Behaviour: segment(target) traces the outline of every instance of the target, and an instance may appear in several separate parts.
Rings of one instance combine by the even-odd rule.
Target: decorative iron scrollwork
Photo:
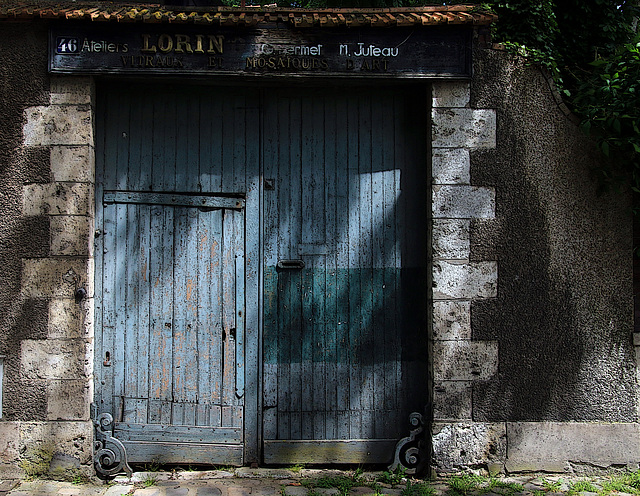
[[[394,462],[387,468],[391,473],[395,472],[400,465],[405,469],[405,473],[409,475],[413,475],[422,471],[428,459],[427,443],[424,438],[424,424],[422,414],[415,412],[410,414],[409,421],[412,428],[409,436],[402,439],[397,443],[395,451]]]
[[[132,469],[128,466],[126,451],[124,446],[121,441],[113,437],[113,417],[107,413],[102,413],[94,422],[96,429],[96,440],[94,443],[94,467],[99,478],[106,479],[111,478],[123,470],[124,470],[130,478],[132,474]]]

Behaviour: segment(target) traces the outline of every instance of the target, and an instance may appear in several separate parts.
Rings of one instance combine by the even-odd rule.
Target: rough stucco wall
[[[46,51],[47,41],[46,25],[37,23],[3,23],[0,29],[0,268],[0,355],[5,355],[3,406],[3,421],[33,421],[46,419],[45,380],[26,379],[20,372],[20,341],[27,339],[47,339],[48,302],[42,299],[28,298],[21,295],[22,258],[47,256],[49,252],[49,222],[46,216],[22,216],[22,200],[23,184],[50,181],[49,148],[35,147],[27,149],[22,147],[23,110],[28,107],[47,104],[49,100]]]
[[[499,355],[498,375],[490,380],[473,384],[473,420],[481,422],[510,421],[638,421],[634,350],[632,338],[632,228],[629,196],[621,193],[600,194],[590,171],[599,158],[592,144],[558,108],[542,74],[505,52],[490,50],[477,50],[471,91],[471,107],[497,109],[497,149],[471,152],[471,183],[496,188],[496,219],[472,221],[471,233],[471,260],[498,260],[498,298],[474,301],[471,310],[473,340],[498,340]]]

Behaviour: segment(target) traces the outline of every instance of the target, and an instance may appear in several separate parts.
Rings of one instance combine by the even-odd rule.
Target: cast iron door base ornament
[[[393,463],[388,468],[389,472],[394,473],[400,465],[405,468],[405,473],[409,475],[413,475],[421,472],[426,464],[428,456],[427,449],[427,444],[424,437],[424,424],[422,414],[415,412],[410,414],[409,421],[412,427],[409,436],[400,440],[396,446],[395,454]]]
[[[113,417],[108,413],[103,413],[94,422],[96,429],[96,440],[94,443],[94,467],[99,478],[106,480],[110,479],[123,470],[131,477],[133,473],[127,462],[127,455],[124,445],[112,435],[114,426]]]

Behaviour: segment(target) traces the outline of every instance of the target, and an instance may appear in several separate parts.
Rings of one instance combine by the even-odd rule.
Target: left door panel
[[[105,84],[98,88],[96,164],[96,308],[94,418],[99,421],[105,413],[113,418],[108,431],[124,445],[129,463],[242,464],[256,457],[256,387],[257,271],[245,261],[258,259],[257,230],[248,228],[258,222],[258,97],[241,89],[229,88]]]

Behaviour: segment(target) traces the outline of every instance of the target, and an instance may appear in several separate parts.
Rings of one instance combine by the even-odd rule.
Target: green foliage
[[[574,103],[576,111],[583,117],[582,129],[596,138],[597,145],[604,155],[610,158],[609,166],[600,171],[605,181],[617,183],[630,179],[634,192],[640,192],[640,37],[633,42],[620,46],[611,57],[598,59],[592,63],[593,72],[581,82]]]
[[[599,493],[605,496],[615,492],[619,492],[631,494],[640,495],[640,471],[619,474],[610,477],[610,478],[602,483],[602,489]]]
[[[449,494],[456,496],[464,496],[473,491],[479,490],[486,481],[486,479],[480,476],[473,474],[463,474],[459,475],[456,475],[450,478],[448,482],[449,488]]]
[[[383,483],[392,485],[396,485],[400,484],[405,476],[405,471],[404,467],[400,466],[393,471],[385,471],[378,477],[378,481]]]
[[[558,490],[559,492],[562,485],[562,481],[560,480],[553,482],[543,478],[542,482],[543,486],[544,486],[546,491],[557,492]]]
[[[154,486],[157,484],[157,480],[158,480],[156,476],[153,476],[147,475],[142,482],[143,487],[147,488],[148,487]]]
[[[320,477],[316,479],[306,479],[301,481],[301,484],[309,490],[309,494],[313,493],[316,488],[337,488],[341,496],[347,496],[350,490],[357,485],[364,485],[365,483],[362,477],[362,469],[357,469],[352,476],[341,475]]]
[[[502,494],[506,496],[511,496],[517,493],[520,493],[524,491],[524,487],[518,483],[506,481],[494,478],[492,478],[486,488],[488,492],[489,491],[493,493]]]
[[[569,496],[574,495],[580,492],[592,492],[597,493],[599,489],[590,482],[586,480],[581,481],[577,481],[570,485],[570,489],[568,493]]]
[[[426,483],[422,482],[413,482],[410,480],[408,480],[405,487],[402,489],[401,496],[433,496],[436,494],[435,490]]]
[[[507,48],[548,69],[568,104],[581,119],[583,130],[593,136],[604,156],[612,160],[599,171],[603,184],[620,183],[631,184],[636,191],[640,191],[640,114],[638,100],[640,81],[639,39],[634,28],[639,11],[638,2],[626,0],[495,0],[489,3],[500,18],[494,29],[494,38],[506,44]]]

